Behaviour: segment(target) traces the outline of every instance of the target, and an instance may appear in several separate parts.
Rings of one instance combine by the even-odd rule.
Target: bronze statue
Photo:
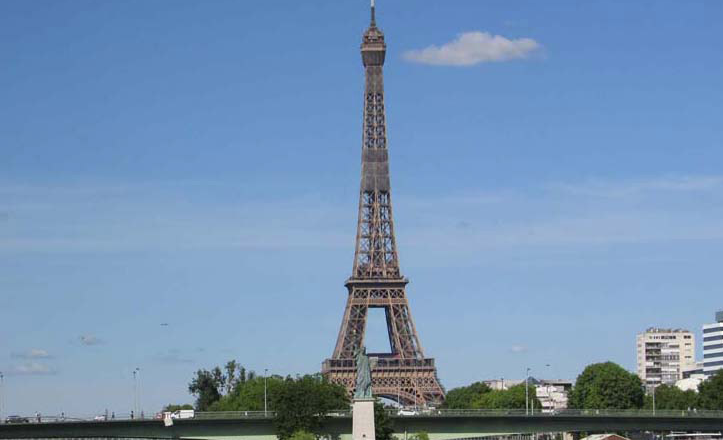
[[[371,368],[370,360],[366,353],[366,349],[363,345],[361,348],[356,350],[355,355],[357,376],[356,377],[356,382],[354,398],[357,399],[367,399],[372,398],[372,391]]]

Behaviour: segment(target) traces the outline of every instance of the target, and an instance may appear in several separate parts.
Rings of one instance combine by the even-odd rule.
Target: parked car
[[[7,417],[6,416],[5,423],[10,424],[15,424],[30,423],[30,419],[26,417],[22,417],[17,415],[11,415]]]
[[[171,418],[174,419],[189,419],[194,418],[194,410],[178,410],[171,413]]]
[[[107,419],[108,418],[104,415],[96,415],[93,420],[96,421],[106,421]]]

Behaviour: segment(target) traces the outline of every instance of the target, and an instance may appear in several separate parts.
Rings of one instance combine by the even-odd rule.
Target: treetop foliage
[[[698,406],[700,409],[713,410],[723,410],[723,370],[719,370],[718,372],[700,384],[698,390],[699,394],[698,399]]]
[[[675,386],[661,385],[654,389],[655,397],[655,408],[662,410],[687,410],[697,408],[698,404],[698,393],[692,390],[683,391]],[[647,394],[644,400],[644,409],[653,409],[653,394]]]
[[[443,407],[450,409],[526,409],[526,392],[524,383],[513,386],[505,390],[493,390],[486,384],[479,381],[468,386],[453,389],[448,392]],[[535,387],[530,383],[527,390],[529,401],[535,408],[541,408],[541,404],[537,398]]]
[[[289,440],[317,440],[316,436],[313,434],[307,431],[300,430],[295,432],[289,437]]]
[[[389,416],[384,405],[378,400],[374,404],[375,440],[394,440],[394,435],[393,420]]]
[[[640,409],[643,405],[643,393],[642,383],[638,376],[627,371],[613,362],[607,362],[588,365],[578,377],[569,398],[569,407],[580,409]]]
[[[321,430],[328,413],[337,410],[348,410],[350,402],[345,388],[327,381],[319,374],[292,377],[270,376],[265,378],[247,370],[235,361],[229,361],[224,368],[216,367],[210,370],[199,369],[189,385],[189,389],[196,397],[196,409],[200,411],[263,411],[266,399],[266,410],[277,413],[274,419],[275,428],[280,439],[285,440],[290,439],[294,436],[304,436],[310,433],[319,436],[323,434]]]

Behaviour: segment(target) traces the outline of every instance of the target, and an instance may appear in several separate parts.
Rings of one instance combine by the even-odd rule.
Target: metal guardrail
[[[423,409],[419,410],[399,410],[390,411],[389,414],[404,417],[497,417],[504,416],[527,417],[621,417],[694,417],[723,418],[723,411],[699,410],[627,410],[605,409],[570,409],[558,410],[553,412],[527,411],[523,409],[464,409],[454,410],[448,409],[436,410]]]
[[[219,411],[217,412],[195,412],[194,419],[206,420],[223,419],[272,419],[275,417],[276,413],[272,411]]]
[[[387,411],[388,415],[396,417],[503,417],[507,416],[522,417],[635,417],[652,417],[657,418],[676,417],[723,418],[723,411],[697,410],[624,410],[606,409],[592,410],[566,409],[553,412],[527,412],[523,409],[436,409],[402,410],[392,409]],[[266,412],[196,412],[195,419],[250,418],[272,418],[276,415],[273,411]],[[350,410],[338,410],[327,413],[328,417],[351,417],[352,413]]]
[[[561,417],[606,417],[633,418],[637,417],[654,418],[723,418],[723,411],[699,410],[653,410],[577,409],[558,410],[554,412],[527,412],[523,409],[388,409],[387,414],[393,417],[413,418],[418,417],[522,417],[550,418]],[[273,411],[223,411],[221,412],[195,412],[193,420],[273,419],[277,414]],[[155,415],[142,418],[136,417],[131,419],[129,415],[120,414],[102,421],[95,417],[42,416],[40,423],[87,422],[139,421],[162,420]],[[352,416],[351,410],[329,411],[326,416],[334,418],[347,418]],[[39,423],[36,416],[22,417],[28,419],[29,423]],[[6,421],[1,419],[0,424]]]
[[[523,409],[405,409],[401,410],[395,409],[389,409],[386,414],[395,417],[504,417],[508,416],[519,417],[624,417],[692,417],[723,418],[723,411],[697,410],[627,410],[605,409],[589,409],[585,410],[573,409],[560,410],[553,412],[527,412]],[[273,411],[227,411],[223,412],[196,412],[193,418],[202,420],[223,419],[272,419],[277,414]],[[347,409],[331,411],[325,415],[329,417],[352,417],[352,411]]]

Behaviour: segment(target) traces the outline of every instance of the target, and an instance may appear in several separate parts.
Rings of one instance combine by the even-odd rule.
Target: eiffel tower
[[[354,351],[364,345],[367,317],[369,308],[383,308],[385,313],[391,353],[369,353],[370,357],[377,358],[372,373],[374,395],[391,399],[405,406],[424,406],[440,404],[444,399],[444,391],[438,380],[434,359],[425,357],[411,314],[405,289],[408,281],[400,272],[393,222],[389,171],[383,79],[383,68],[386,51],[384,35],[376,26],[374,1],[372,1],[370,26],[363,35],[361,54],[366,74],[363,121],[362,164],[361,183],[355,255],[352,275],[345,284],[348,290],[348,297],[343,319],[333,355],[322,364],[322,372],[329,381],[345,386],[350,393],[354,393],[355,375]]]

